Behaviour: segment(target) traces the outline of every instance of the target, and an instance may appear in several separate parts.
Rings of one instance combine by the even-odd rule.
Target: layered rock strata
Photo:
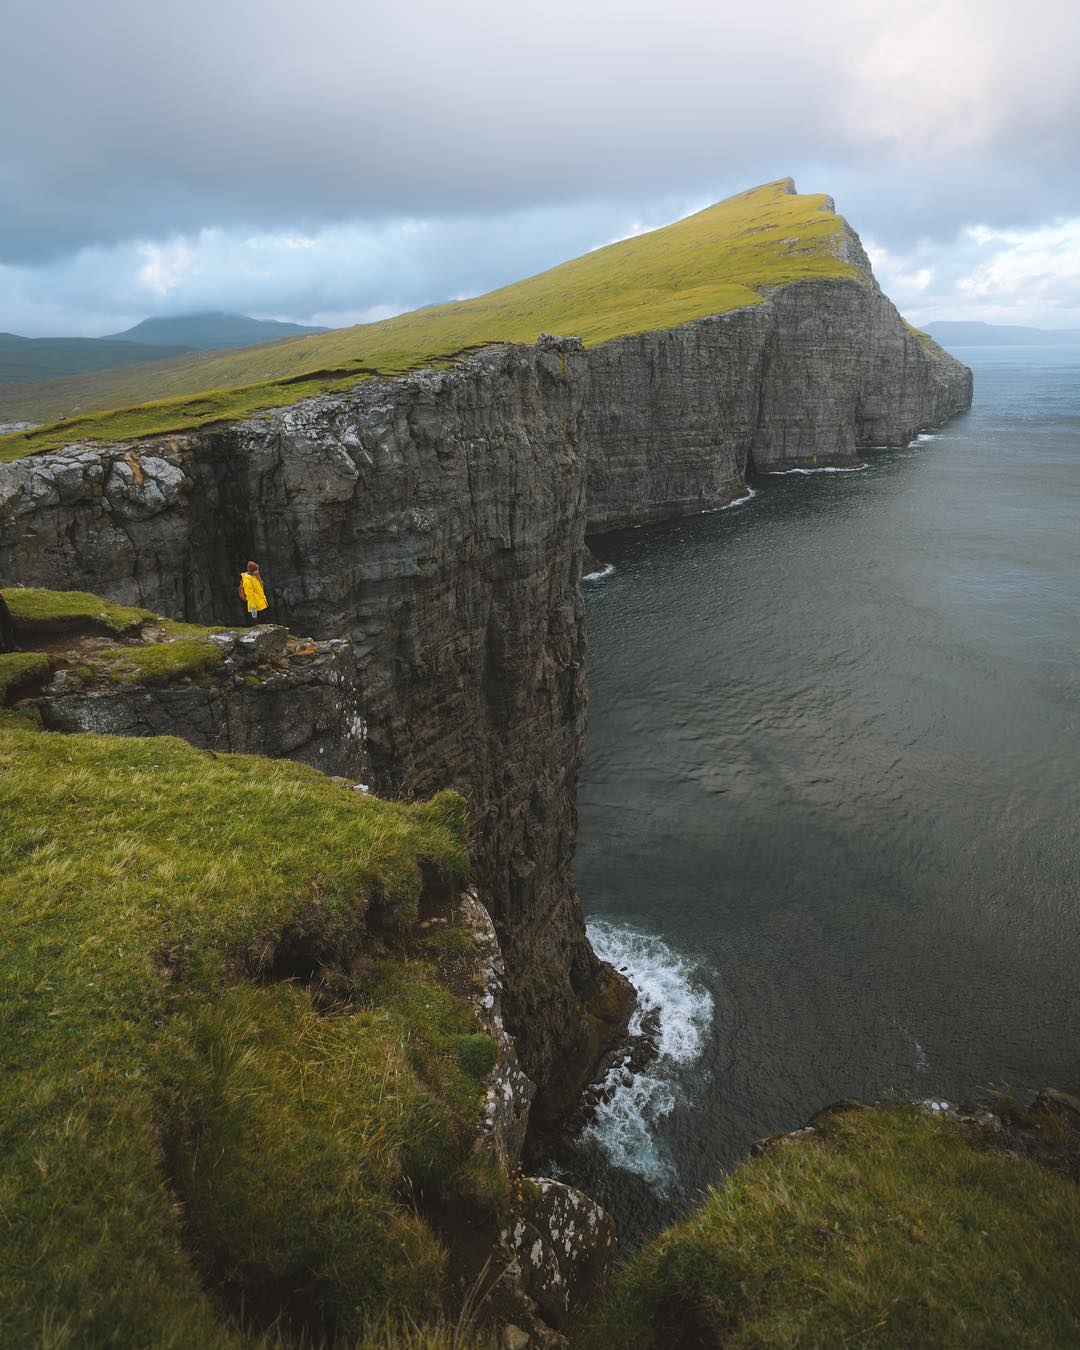
[[[593,532],[721,507],[742,494],[755,474],[803,468],[855,465],[861,448],[905,445],[919,432],[969,408],[972,395],[971,371],[906,324],[877,284],[857,237],[849,230],[841,244],[844,259],[857,270],[852,278],[810,280],[774,289],[764,303],[705,318],[661,332],[636,334],[607,343],[588,352],[590,381],[582,436],[588,448],[588,527]]]
[[[477,834],[472,851],[476,880],[491,899],[509,976],[508,1024],[519,1035],[524,1068],[554,1103],[578,1088],[603,1040],[613,974],[602,969],[588,946],[571,873],[576,825],[575,780],[584,745],[584,609],[579,591],[585,514],[580,429],[587,374],[580,343],[551,341],[533,348],[493,349],[456,370],[369,384],[248,421],[130,446],[84,448],[0,466],[0,579],[24,584],[88,590],[200,622],[238,621],[237,576],[249,557],[259,560],[271,600],[270,616],[300,631],[349,640],[354,665],[352,718],[362,721],[372,787],[383,796],[423,797],[451,785],[468,796]]]
[[[354,666],[353,725],[362,725],[372,784],[383,795],[422,796],[452,785],[469,797],[477,833],[473,851],[477,880],[490,899],[509,974],[508,1024],[518,1037],[525,1069],[541,1088],[541,1114],[561,1111],[626,1018],[628,989],[590,951],[572,881],[576,777],[583,749],[585,695],[583,610],[579,589],[586,523],[597,529],[717,507],[741,493],[748,475],[799,466],[853,463],[858,446],[899,443],[969,404],[971,373],[906,327],[874,282],[854,235],[843,242],[859,272],[852,279],[808,281],[778,289],[764,303],[660,332],[623,338],[585,352],[577,340],[544,338],[532,348],[491,348],[452,370],[369,383],[241,422],[127,446],[83,447],[0,466],[0,581],[87,590],[202,622],[237,620],[236,575],[249,557],[258,558],[269,587],[273,617],[303,631],[350,641]]]

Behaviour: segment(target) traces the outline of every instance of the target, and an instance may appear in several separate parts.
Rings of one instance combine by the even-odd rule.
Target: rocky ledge
[[[51,679],[20,704],[36,708],[46,730],[137,736],[176,735],[201,748],[287,757],[341,775],[363,779],[368,770],[363,723],[355,703],[350,644],[339,639],[322,642],[292,638],[282,626],[262,626],[245,633],[229,632],[207,636],[206,645],[220,657],[219,663],[196,674],[176,674],[170,681],[154,685],[141,684],[137,668],[124,669],[125,650],[112,645],[88,645],[54,653]],[[125,644],[129,650],[164,646],[150,626],[138,644]],[[105,651],[112,659],[106,674],[96,659]]]

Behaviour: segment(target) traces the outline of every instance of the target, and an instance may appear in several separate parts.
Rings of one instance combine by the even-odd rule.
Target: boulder
[[[232,650],[233,657],[240,666],[248,666],[268,662],[281,658],[286,652],[288,640],[288,630],[281,625],[258,624],[238,637]]]
[[[534,1303],[542,1319],[558,1329],[565,1327],[570,1309],[588,1301],[607,1280],[616,1252],[615,1224],[611,1216],[583,1193],[554,1179],[528,1178],[524,1185],[524,1200],[513,1223],[501,1233],[501,1243],[508,1257],[507,1274]]]

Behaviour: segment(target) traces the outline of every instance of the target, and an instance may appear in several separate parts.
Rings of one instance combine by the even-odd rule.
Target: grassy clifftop
[[[35,421],[80,411],[63,423],[0,439],[0,460],[82,439],[115,440],[190,427],[296,401],[300,397],[376,374],[391,375],[452,360],[463,351],[498,342],[533,342],[541,331],[581,337],[591,346],[627,334],[661,329],[761,301],[764,288],[811,278],[851,276],[857,270],[840,256],[844,225],[824,195],[798,195],[787,179],[734,196],[675,224],[607,246],[479,298],[427,308],[384,321],[227,353],[199,354],[141,368],[51,384],[0,397],[0,416]],[[95,411],[142,403],[157,400],[146,407],[96,416]]]
[[[0,715],[0,1036],[5,1088],[0,1114],[0,1340],[9,1345],[240,1346],[279,1313],[291,1328],[329,1327],[353,1339],[387,1311],[421,1318],[437,1307],[444,1288],[445,1253],[415,1205],[419,1192],[495,1194],[499,1181],[473,1152],[482,1094],[475,1067],[476,1018],[427,964],[396,944],[415,915],[424,875],[452,878],[465,868],[465,808],[452,793],[416,807],[373,800],[293,763],[197,752],[179,740],[48,735],[10,709]]]
[[[36,588],[10,588],[0,592],[0,597],[6,602],[17,639],[24,650],[0,653],[0,708],[46,683],[56,670],[69,670],[84,679],[152,685],[209,674],[222,664],[221,649],[207,640],[211,635],[229,630],[173,621],[136,607],[120,605],[85,592],[62,592]]]
[[[631,1261],[576,1343],[594,1350],[719,1346],[1010,1346],[1044,1347],[1080,1344],[1080,1187],[1064,1173],[1075,1168],[1078,1142],[1054,1113],[1024,1114],[1023,1125],[1046,1155],[1042,1162],[1008,1152],[999,1129],[907,1105],[844,1111],[824,1117],[803,1137],[780,1141],[738,1169],[693,1215],[665,1232]]]

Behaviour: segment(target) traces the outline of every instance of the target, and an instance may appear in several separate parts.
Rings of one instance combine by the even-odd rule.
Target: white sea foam
[[[921,433],[915,437],[915,443],[922,443],[934,440],[938,438],[936,434],[930,433]]]
[[[583,581],[596,581],[601,580],[614,573],[616,569],[614,564],[610,563],[606,563],[601,565],[597,570],[584,574],[582,578]]]
[[[865,463],[853,466],[818,466],[807,468],[797,467],[786,470],[768,470],[763,472],[770,476],[825,474],[852,473],[863,471],[869,466]]]
[[[625,1062],[610,1070],[601,1101],[583,1134],[595,1141],[614,1165],[635,1173],[661,1189],[672,1178],[674,1170],[655,1137],[654,1125],[673,1110],[682,1091],[686,1068],[700,1057],[713,1020],[713,1001],[688,964],[660,938],[601,920],[588,924],[589,938],[598,955],[626,974],[638,994],[638,1005],[630,1024],[631,1036],[641,1035],[644,1020],[658,1012],[657,1055],[644,1072],[632,1075]]]
[[[914,1066],[918,1072],[924,1072],[928,1069],[929,1063],[927,1054],[923,1046],[907,1027],[894,1020],[894,1024],[902,1034],[910,1043],[914,1051]]]
[[[752,488],[748,488],[745,494],[721,506],[712,508],[704,508],[700,514],[707,514],[719,511],[727,510],[747,503],[757,496],[757,491]]]

